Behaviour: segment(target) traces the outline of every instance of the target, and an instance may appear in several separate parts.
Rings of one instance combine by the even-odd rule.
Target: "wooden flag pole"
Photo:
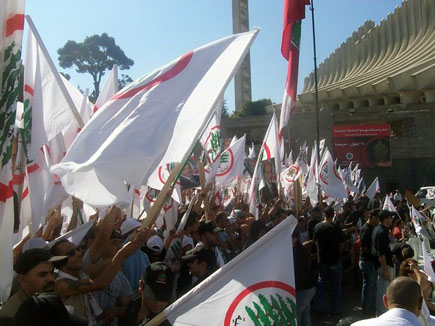
[[[142,223],[141,229],[147,228],[153,224],[157,218],[168,196],[168,193],[173,184],[178,178],[181,172],[184,165],[183,163],[177,163],[174,168],[171,172],[162,189],[159,193],[156,199],[147,216]]]
[[[197,166],[198,168],[200,179],[201,191],[205,194],[204,203],[204,208],[206,220],[207,221],[211,219],[210,208],[209,202],[208,193],[206,190],[206,184],[204,168],[203,162],[198,162]]]

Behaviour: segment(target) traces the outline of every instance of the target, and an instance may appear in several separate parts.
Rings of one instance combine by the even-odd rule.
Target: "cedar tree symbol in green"
[[[274,296],[270,294],[270,301],[263,295],[258,296],[259,300],[259,304],[255,302],[252,303],[254,310],[251,307],[245,306],[245,310],[248,314],[255,326],[296,326],[296,305],[294,301],[288,297],[284,298],[277,294]]]

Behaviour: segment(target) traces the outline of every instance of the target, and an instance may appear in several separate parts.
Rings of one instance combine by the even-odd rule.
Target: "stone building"
[[[391,191],[397,188],[403,191],[408,188],[416,189],[424,185],[435,185],[435,0],[406,0],[376,26],[369,20],[356,31],[318,67],[318,89],[320,112],[320,138],[326,140],[326,145],[334,155],[333,127],[341,125],[354,125],[389,124],[391,131],[391,167],[381,167],[363,168],[363,175],[366,183],[370,184],[375,176],[379,176],[382,191]],[[305,80],[304,87],[298,98],[298,103],[290,124],[290,147],[297,149],[305,139],[311,145],[315,138],[315,100],[314,77],[311,73]],[[247,138],[261,141],[270,120],[270,116],[262,116],[239,119],[229,119],[222,122],[224,136],[232,134],[242,135],[246,132]]]

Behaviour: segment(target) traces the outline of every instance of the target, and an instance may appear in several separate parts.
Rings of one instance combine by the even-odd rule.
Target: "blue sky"
[[[226,36],[232,33],[232,0],[76,0],[72,1],[60,0],[26,0],[26,11],[32,18],[54,62],[58,65],[57,50],[69,40],[80,42],[87,36],[107,32],[136,64],[128,71],[119,71],[129,75],[135,79],[191,50],[204,44]],[[250,27],[261,27],[260,32],[251,49],[252,100],[269,98],[276,103],[281,103],[286,77],[287,63],[280,53],[283,9],[283,0],[249,0]],[[318,65],[368,19],[378,23],[397,7],[401,5],[401,0],[314,0]],[[307,18],[303,21],[299,71],[298,92],[303,89],[303,78],[313,70],[311,12],[307,6],[306,12]],[[92,84],[90,75],[76,73],[73,69],[57,68],[71,75],[71,82],[83,89],[89,87],[92,91]],[[234,109],[234,87],[231,83],[225,94],[230,112]]]

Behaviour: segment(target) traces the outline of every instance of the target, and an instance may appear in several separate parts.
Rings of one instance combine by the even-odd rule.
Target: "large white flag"
[[[324,155],[322,160],[319,166],[319,181],[322,189],[329,197],[336,198],[347,198],[347,194],[342,181],[335,168],[334,161],[328,149],[325,149]]]
[[[14,130],[16,107],[19,91],[21,60],[21,50],[22,34],[24,26],[24,0],[18,0],[14,1],[0,1],[0,119],[1,123],[0,132],[0,237],[1,241],[0,252],[0,300],[4,302],[8,298],[12,282],[12,235],[14,227],[14,211],[13,190],[12,167],[12,141]]]
[[[365,194],[368,198],[372,199],[374,198],[376,193],[380,191],[380,187],[378,177],[376,177],[370,186],[367,190]]]
[[[103,87],[103,88],[98,96],[98,97],[93,108],[94,113],[106,103],[113,96],[118,92],[118,68],[116,64],[114,64],[107,78]]]
[[[225,326],[236,325],[296,325],[296,307],[292,244],[292,232],[297,223],[295,217],[289,217],[274,228],[252,245],[197,286],[164,310],[164,314],[171,324],[175,326],[188,325],[194,326],[213,325]]]
[[[278,122],[275,113],[274,113],[268,128],[266,132],[264,140],[262,145],[263,149],[263,155],[262,160],[269,160],[273,158],[275,162],[275,172],[277,177],[279,178],[281,167],[281,163],[280,148],[278,140]]]
[[[145,184],[150,174],[160,166],[173,162],[179,162],[185,159],[199,137],[215,106],[249,49],[258,30],[229,36],[189,52],[173,62],[141,78],[119,92],[96,113],[83,129],[75,140],[61,163],[51,169],[60,176],[66,191],[93,206],[105,206],[118,203],[129,203],[129,197],[124,182],[136,187]]]

